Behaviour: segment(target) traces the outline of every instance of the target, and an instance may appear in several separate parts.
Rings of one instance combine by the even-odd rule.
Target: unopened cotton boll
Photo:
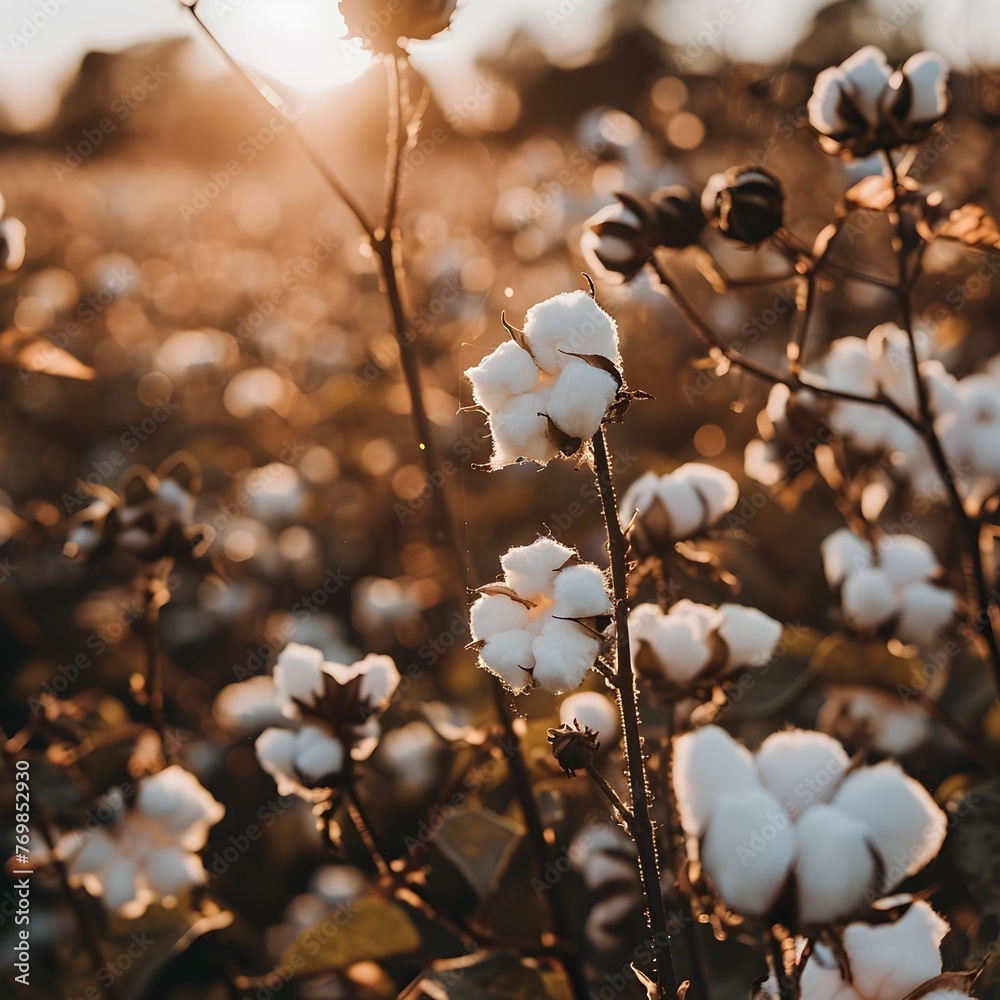
[[[797,846],[793,825],[772,793],[759,787],[723,793],[717,797],[700,850],[702,863],[723,900],[736,911],[753,916],[766,914],[780,893],[795,860]]]
[[[742,667],[763,665],[770,660],[783,631],[783,625],[757,609],[733,604],[722,604],[718,610],[720,620],[716,632],[725,644],[729,655],[724,669],[733,670]]]
[[[561,704],[559,710],[560,724],[571,725],[576,719],[582,727],[588,727],[598,733],[601,745],[606,748],[616,741],[620,732],[620,727],[617,709],[607,697],[597,692],[589,691],[581,691],[566,697]]]
[[[761,784],[775,795],[786,813],[796,816],[808,809],[812,804],[830,802],[849,764],[849,757],[839,741],[823,733],[801,730],[789,730],[775,733],[765,739],[753,757]]]
[[[524,335],[533,358],[542,371],[555,375],[562,371],[572,359],[572,354],[596,354],[615,361],[618,355],[618,332],[615,322],[586,292],[578,290],[559,294],[530,308],[525,316]]]
[[[704,832],[716,802],[723,794],[759,787],[759,781],[752,754],[719,726],[707,726],[681,736],[675,742],[673,757],[673,782],[682,824],[686,832],[692,836],[699,836]]]
[[[898,597],[888,576],[879,568],[860,571],[848,577],[844,582],[841,595],[844,617],[853,628],[863,630],[874,628],[891,618],[898,611]]]
[[[866,825],[830,805],[818,804],[808,810],[795,824],[798,843],[795,870],[799,919],[807,924],[820,925],[838,919],[862,907],[874,885],[877,871],[876,860],[868,843],[868,829]]]
[[[939,852],[944,840],[947,823],[946,816],[923,786],[905,774],[897,764],[886,761],[872,767],[862,768],[846,777],[833,799],[833,804],[842,811],[866,824],[871,833],[871,841],[883,862],[883,879],[890,888],[921,869]]]

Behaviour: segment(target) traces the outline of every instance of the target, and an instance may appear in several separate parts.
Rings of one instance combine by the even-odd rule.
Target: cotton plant
[[[796,926],[810,929],[865,916],[873,903],[926,866],[938,853],[945,838],[947,818],[925,789],[890,760],[871,766],[854,767],[840,742],[825,734],[802,730],[779,731],[766,738],[754,754],[718,726],[707,726],[676,738],[673,759],[673,780],[681,823],[694,853],[719,896],[729,909],[745,917],[768,918],[786,897]]]
[[[469,614],[474,648],[478,651],[480,665],[495,674],[510,689],[523,692],[534,685],[557,693],[578,688],[600,653],[602,639],[597,627],[597,618],[611,614],[612,608],[605,575],[596,565],[581,561],[576,551],[550,538],[541,537],[529,545],[514,547],[501,557],[503,576],[499,583],[482,586]]]
[[[674,701],[693,694],[709,692],[727,678],[744,669],[765,666],[770,660],[783,632],[781,624],[757,609],[727,602],[716,608],[683,599],[672,604],[666,612],[655,604],[643,603],[633,609],[629,617],[633,671],[663,697]]]
[[[154,902],[166,906],[176,905],[178,896],[206,882],[206,872],[198,853],[205,847],[210,829],[222,819],[226,809],[202,786],[195,775],[178,765],[171,765],[139,782],[134,803],[125,804],[120,795],[115,797],[118,807],[111,822],[92,829],[69,831],[55,845],[55,855],[65,863],[70,884],[83,887],[91,896],[98,897],[106,908],[130,919],[139,918]]]
[[[329,801],[333,789],[347,781],[352,762],[366,760],[377,747],[381,731],[380,720],[401,679],[392,657],[372,654],[349,665],[325,661],[322,650],[291,642],[279,654],[271,678],[255,677],[223,689],[216,700],[215,717],[245,733],[279,715],[283,724],[267,726],[254,742],[258,763],[273,777],[282,795],[296,795],[310,802]]]
[[[472,385],[474,402],[487,414],[493,445],[489,468],[499,469],[525,459],[543,466],[559,455],[574,456],[593,436],[622,391],[617,323],[584,291],[563,292],[530,308],[526,314],[523,331],[507,326],[513,339],[504,343],[465,373]]]
[[[869,634],[884,626],[903,642],[926,646],[931,645],[953,621],[959,606],[958,595],[953,591],[936,583],[943,571],[931,547],[921,539],[907,534],[882,535],[873,543],[862,538],[848,528],[842,528],[827,537],[821,545],[824,571],[831,588],[839,588],[842,613],[848,626],[859,633]]]

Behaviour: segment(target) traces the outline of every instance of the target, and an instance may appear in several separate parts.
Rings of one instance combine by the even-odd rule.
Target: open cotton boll
[[[839,741],[823,733],[804,730],[788,730],[774,733],[765,739],[754,756],[761,784],[775,795],[784,810],[792,816],[806,811],[812,804],[830,802],[849,764],[848,754]]]
[[[940,944],[948,930],[948,924],[923,901],[917,901],[896,923],[873,926],[862,923],[851,923],[844,931],[843,942],[850,966],[854,987],[865,1000],[900,1000],[920,985],[941,972]]]
[[[617,384],[610,374],[579,359],[570,359],[569,363],[563,368],[550,392],[545,411],[558,428],[572,437],[586,440],[596,434],[606,413],[617,393]]]
[[[502,594],[481,595],[472,605],[470,611],[470,626],[473,640],[487,639],[497,633],[523,629],[527,626],[529,617],[528,610],[524,605]]]
[[[704,501],[691,480],[672,476],[663,476],[659,482],[654,500],[660,503],[667,516],[666,526],[662,532],[653,531],[654,535],[659,534],[663,542],[692,538],[706,523],[706,509]],[[663,514],[651,510],[648,524],[644,511],[640,511],[640,516],[648,529],[654,526],[656,517]]]
[[[550,619],[545,624],[541,635],[532,642],[531,649],[535,662],[532,676],[535,682],[547,690],[557,693],[579,687],[587,671],[592,667],[600,649],[600,643],[588,635],[580,626],[573,622]]]
[[[566,568],[556,573],[553,591],[554,605],[551,613],[556,617],[571,618],[586,618],[612,613],[611,599],[608,593],[605,576],[595,564],[586,563]]]
[[[488,638],[479,653],[481,663],[517,693],[531,686],[532,678],[529,672],[535,665],[532,644],[538,637],[536,633],[525,630],[513,630],[502,632]]]
[[[342,769],[345,757],[343,745],[318,726],[304,726],[296,736],[294,767],[310,784],[337,773]]]
[[[575,554],[574,550],[550,538],[541,537],[529,545],[511,548],[500,560],[506,584],[516,591],[519,596],[530,599],[534,595],[553,595],[556,574]]]
[[[730,670],[746,666],[760,666],[769,661],[784,629],[781,624],[757,609],[733,604],[722,604],[718,610],[720,621],[716,632],[726,645],[728,652],[728,658],[725,669]]]
[[[525,316],[524,329],[525,338],[538,367],[550,374],[558,374],[572,359],[571,354],[598,354],[615,361],[618,353],[618,337],[616,323],[586,292],[578,290],[557,295],[530,308]]]
[[[795,828],[798,845],[795,869],[799,919],[807,924],[823,924],[849,915],[865,903],[866,893],[874,888],[877,871],[876,860],[868,843],[866,825],[830,805],[818,804],[807,811],[798,821]]]
[[[882,51],[875,46],[870,45],[861,48],[839,66],[823,70],[817,77],[808,105],[809,119],[814,128],[827,135],[834,135],[852,127],[856,124],[841,115],[842,95],[848,94],[857,111],[871,124],[877,120],[880,99],[887,88],[892,72]]]
[[[711,524],[733,509],[739,498],[739,487],[731,475],[723,470],[704,463],[685,463],[672,474],[674,478],[691,483],[703,501],[706,513],[705,524]]]
[[[355,665],[361,679],[358,695],[368,711],[383,713],[401,680],[399,672],[392,657],[382,654],[369,654]]]
[[[544,465],[558,454],[558,450],[547,434],[547,423],[544,415],[547,405],[548,391],[539,391],[513,397],[496,413],[491,414],[490,419],[494,450],[490,466],[495,469],[522,459]]]
[[[862,570],[848,577],[844,582],[841,595],[841,599],[844,616],[849,625],[860,630],[874,628],[891,618],[898,611],[898,598],[890,580],[880,568],[874,568],[869,570]]]
[[[866,824],[870,831],[870,840],[883,861],[883,876],[887,889],[923,868],[939,851],[944,840],[947,823],[946,816],[923,786],[905,774],[896,763],[885,761],[874,766],[863,768],[847,776],[836,793],[833,803],[837,808]]]
[[[588,727],[599,734],[601,745],[606,748],[616,741],[620,733],[618,710],[607,697],[595,691],[583,691],[567,696],[559,707],[560,724],[569,725],[576,720],[584,727]]]
[[[883,392],[905,409],[913,411],[918,404],[916,383],[913,376],[912,350],[907,333],[892,321],[876,326],[867,337],[867,345],[875,370],[877,383]]]
[[[245,681],[228,685],[219,692],[213,704],[213,716],[222,727],[238,735],[247,735],[268,726],[280,724],[283,718],[281,707],[282,701],[272,677],[261,675],[249,678]]]
[[[828,583],[832,587],[838,586],[849,576],[863,569],[872,567],[872,554],[870,545],[847,527],[834,532],[823,541],[820,546],[825,575]]]
[[[905,119],[909,122],[924,122],[935,121],[943,116],[948,106],[948,97],[947,84],[949,73],[949,66],[945,59],[937,53],[924,51],[911,56],[903,65],[899,74],[909,82],[910,96],[910,105]]]
[[[174,848],[162,848],[152,853],[147,860],[144,871],[149,887],[159,896],[174,896],[204,881],[205,873],[201,861],[195,856],[185,851]]]
[[[900,587],[918,580],[924,580],[934,575],[941,569],[932,548],[923,540],[911,535],[894,535],[883,538],[879,543],[879,568],[887,577],[894,587]]]
[[[823,363],[824,380],[830,388],[865,396],[875,396],[878,390],[878,385],[875,367],[872,361],[866,340],[858,337],[844,337],[836,340],[832,343]],[[871,407],[862,403],[859,412],[871,415],[877,412]]]
[[[529,353],[509,339],[500,345],[474,368],[468,369],[465,373],[472,385],[475,401],[490,413],[495,413],[513,396],[532,392],[539,383],[540,373]]]
[[[903,702],[898,695],[874,688],[838,685],[829,692],[827,701],[821,709],[817,723],[824,731],[833,731],[842,716],[846,721],[846,730],[852,734],[863,731],[868,744],[885,754],[899,756],[907,753],[924,743],[930,736],[929,720],[923,708],[916,704]]]
[[[674,745],[673,782],[682,824],[688,835],[701,836],[709,819],[716,801],[722,794],[758,787],[760,783],[752,754],[719,726],[707,726],[678,737]]]
[[[770,791],[758,787],[720,794],[715,801],[700,850],[701,862],[723,900],[738,913],[753,916],[762,915],[768,911],[781,891],[794,862],[797,848],[793,824],[784,814],[778,801]]]
[[[904,642],[928,645],[933,643],[943,628],[953,620],[957,605],[957,595],[953,591],[919,580],[903,588],[899,597],[900,608],[895,630],[896,635]]]
[[[289,643],[278,656],[273,672],[274,682],[278,691],[289,703],[284,710],[285,714],[291,717],[296,717],[298,713],[296,706],[290,702],[294,699],[310,705],[323,690],[322,670],[323,666],[323,653],[318,649],[297,643]]]
[[[676,684],[684,684],[697,676],[705,669],[712,657],[712,648],[709,643],[710,619],[679,606],[693,602],[680,602],[665,614],[653,604],[642,604],[631,612],[629,620],[630,633],[635,641],[630,645],[633,667],[638,673],[637,657],[642,656],[642,643],[647,644],[666,677]],[[715,614],[715,610],[706,607],[705,611]]]
[[[296,747],[296,734],[289,729],[268,728],[255,741],[255,750],[259,763],[275,780],[281,790],[282,784],[287,784],[286,777],[292,773]]]
[[[100,882],[102,889],[102,897],[105,905],[108,909],[117,910],[121,909],[136,898],[137,892],[136,886],[138,867],[135,860],[127,857],[123,857],[114,861],[101,873]]]

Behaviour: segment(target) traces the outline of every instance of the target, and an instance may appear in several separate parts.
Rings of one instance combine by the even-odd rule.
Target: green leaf
[[[925,670],[918,656],[907,652],[905,646],[896,651],[880,641],[859,642],[841,633],[834,633],[822,640],[814,650],[809,667],[822,683],[863,684],[893,689],[903,688],[921,691],[926,685]]]
[[[523,834],[521,825],[488,809],[470,808],[459,809],[449,817],[438,832],[434,841],[437,848],[460,872],[481,899],[489,895],[513,854]]]
[[[421,942],[420,935],[404,909],[394,902],[375,896],[366,896],[343,904],[330,910],[321,921],[301,934],[282,956],[279,965],[289,965],[303,974],[344,969],[361,961],[377,961],[418,950]]]
[[[540,967],[509,952],[491,952],[437,961],[409,987],[400,994],[399,1000],[420,1000],[425,997],[434,1000],[523,1000],[528,997],[537,1000],[562,1000],[570,995],[562,975],[543,971]]]

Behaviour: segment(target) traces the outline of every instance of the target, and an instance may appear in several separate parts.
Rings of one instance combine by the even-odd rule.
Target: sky
[[[194,34],[195,25],[178,0],[0,0],[0,114],[10,126],[28,131],[49,122],[88,50],[115,51],[135,44]],[[333,0],[200,0],[199,10],[236,58],[308,94],[348,82],[368,68],[368,56],[343,39],[345,28]],[[515,29],[528,30],[544,53],[556,66],[585,62],[606,39],[611,28],[611,0],[463,0],[449,36],[414,48],[413,61],[435,89],[467,93],[476,79],[475,56],[507,45]],[[654,0],[636,4],[649,26],[690,54],[771,61],[781,58],[808,27],[813,15],[827,0]],[[986,66],[1000,63],[1000,5],[994,0],[869,0],[882,17],[885,36],[913,23],[956,66],[964,68],[970,60]],[[201,41],[196,72],[221,74],[226,69]]]

